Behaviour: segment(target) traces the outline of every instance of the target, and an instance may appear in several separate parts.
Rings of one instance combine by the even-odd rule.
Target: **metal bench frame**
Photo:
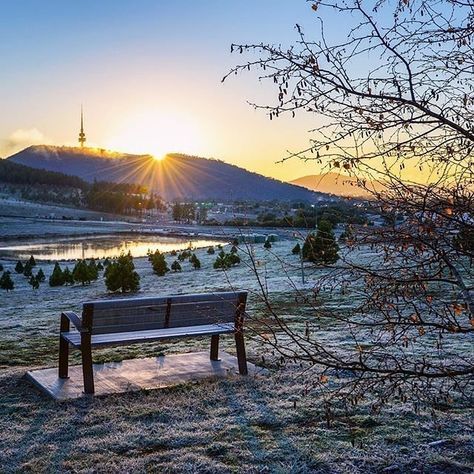
[[[84,385],[84,392],[89,395],[94,393],[94,383],[92,353],[92,347],[115,345],[124,345],[176,338],[211,335],[210,360],[218,361],[219,339],[220,334],[233,333],[235,340],[239,371],[242,376],[248,374],[243,328],[247,295],[246,291],[236,293],[214,293],[208,295],[217,298],[221,295],[227,298],[231,295],[235,295],[235,311],[233,323],[213,324],[194,324],[183,327],[167,327],[145,331],[120,331],[112,333],[94,335],[94,305],[119,305],[126,300],[128,309],[134,309],[133,304],[136,300],[137,306],[145,300],[140,298],[124,300],[119,299],[106,302],[100,301],[83,304],[82,319],[74,312],[62,312],[60,320],[59,365],[59,378],[64,379],[68,378],[69,352],[69,345],[81,350]],[[191,298],[195,297],[202,300],[203,294],[197,295],[179,295],[159,298],[168,302],[166,319],[169,325],[169,317],[174,300],[185,297],[190,298],[189,304],[193,303]],[[71,322],[74,328],[71,332]],[[136,334],[135,338],[132,333]]]

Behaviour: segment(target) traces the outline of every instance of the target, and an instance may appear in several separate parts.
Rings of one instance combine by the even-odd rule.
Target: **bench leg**
[[[81,344],[82,362],[84,385],[84,392],[87,394],[93,394],[95,390],[94,388],[93,367],[92,361],[91,340],[91,335],[82,333],[81,338]]]
[[[210,358],[210,359],[214,361],[218,361],[219,359],[218,355],[219,343],[219,335],[212,335],[211,338]]]
[[[248,373],[246,355],[244,337],[242,331],[235,332],[235,337],[237,356],[238,360],[239,372],[242,375],[247,375]]]
[[[59,352],[59,367],[58,374],[59,378],[64,379],[68,378],[68,366],[69,346],[69,342],[60,335]]]

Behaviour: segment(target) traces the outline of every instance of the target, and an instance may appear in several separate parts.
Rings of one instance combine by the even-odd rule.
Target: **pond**
[[[0,258],[28,259],[31,254],[38,260],[72,260],[84,258],[97,258],[116,257],[122,252],[128,253],[130,251],[134,258],[146,256],[149,250],[154,251],[158,249],[162,252],[169,252],[173,250],[183,250],[192,245],[193,248],[200,248],[224,243],[210,238],[195,238],[147,235],[142,236],[108,235],[106,236],[92,236],[42,241],[36,241],[32,243],[21,243],[0,244]]]

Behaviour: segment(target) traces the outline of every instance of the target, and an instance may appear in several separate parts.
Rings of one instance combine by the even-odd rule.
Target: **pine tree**
[[[76,264],[72,272],[73,277],[75,282],[81,283],[84,286],[87,282],[89,285],[92,279],[90,270],[89,266],[85,260],[79,260]]]
[[[7,292],[13,290],[14,288],[14,284],[9,271],[5,271],[0,278],[0,289],[3,289],[7,291]]]
[[[89,276],[91,281],[94,281],[98,279],[98,273],[99,271],[96,263],[94,259],[93,259],[89,261],[88,266]]]
[[[193,266],[194,269],[200,269],[201,267],[201,263],[199,259],[196,255],[197,254],[192,254],[192,255],[190,258],[190,262]]]
[[[36,262],[34,257],[35,256],[31,255],[28,261],[29,264],[31,268],[35,266],[36,266]]]
[[[122,293],[127,292],[137,292],[139,289],[140,277],[136,271],[130,251],[128,254],[122,254],[108,265],[105,271],[105,282],[108,290],[114,292],[121,291]]]
[[[28,281],[28,282],[32,287],[34,290],[39,288],[40,283],[36,277],[32,275],[31,275]]]
[[[99,271],[103,271],[104,267],[101,261],[100,260],[97,264],[97,270]]]
[[[175,272],[181,271],[182,269],[182,268],[180,264],[176,259],[172,264],[171,267],[171,269]]]
[[[214,246],[211,246],[207,249],[207,253],[211,255],[211,254],[215,254],[215,251]]]
[[[63,273],[58,262],[56,262],[54,266],[53,271],[49,279],[49,285],[52,287],[60,286],[64,285],[65,282]]]
[[[231,250],[230,248],[230,253],[233,254],[237,253],[238,251],[237,247],[235,246],[237,245],[232,245]]]
[[[4,270],[4,268],[2,264],[0,264],[0,272],[3,272]]]
[[[170,253],[171,256],[177,256],[177,251],[173,249]]]
[[[31,277],[32,275],[32,267],[30,261],[27,261],[25,265],[24,266],[23,275],[27,277]]]
[[[297,255],[299,255],[301,252],[301,247],[299,243],[297,243],[292,250],[292,254]]]
[[[347,225],[344,230],[340,235],[339,238],[339,242],[342,243],[346,244],[351,245],[354,239],[354,234],[353,232],[352,227],[353,226]]]
[[[339,250],[331,225],[328,221],[320,220],[316,235],[314,233],[310,233],[307,237],[303,246],[303,258],[312,262],[318,265],[327,265],[336,263],[339,258],[338,252]]]
[[[241,261],[240,257],[237,254],[233,253],[226,254],[224,251],[221,251],[215,261],[213,265],[214,269],[221,269],[226,270],[230,268],[235,265],[239,264]]]
[[[73,285],[74,283],[74,278],[72,273],[67,266],[62,273],[63,284],[69,285]]]
[[[15,268],[15,272],[19,274],[23,274],[24,270],[24,266],[20,260],[18,260],[16,265]]]
[[[40,283],[45,281],[45,275],[42,269],[40,268],[37,273],[36,278]]]
[[[158,249],[153,253],[149,253],[148,259],[151,263],[154,273],[160,276],[164,276],[169,270],[165,257]]]
[[[178,260],[182,262],[191,256],[191,252],[188,250],[183,250],[178,256]]]

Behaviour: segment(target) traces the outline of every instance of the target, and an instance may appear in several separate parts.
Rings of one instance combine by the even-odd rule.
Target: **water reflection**
[[[26,259],[31,255],[40,260],[70,260],[84,258],[101,258],[118,256],[121,252],[130,253],[135,257],[147,256],[148,250],[154,251],[158,249],[162,252],[168,252],[174,250],[184,250],[191,244],[193,248],[207,247],[211,245],[216,245],[223,242],[209,239],[188,239],[179,237],[153,236],[134,237],[116,236],[98,237],[93,236],[85,238],[52,241],[48,242],[0,246],[0,256]]]

